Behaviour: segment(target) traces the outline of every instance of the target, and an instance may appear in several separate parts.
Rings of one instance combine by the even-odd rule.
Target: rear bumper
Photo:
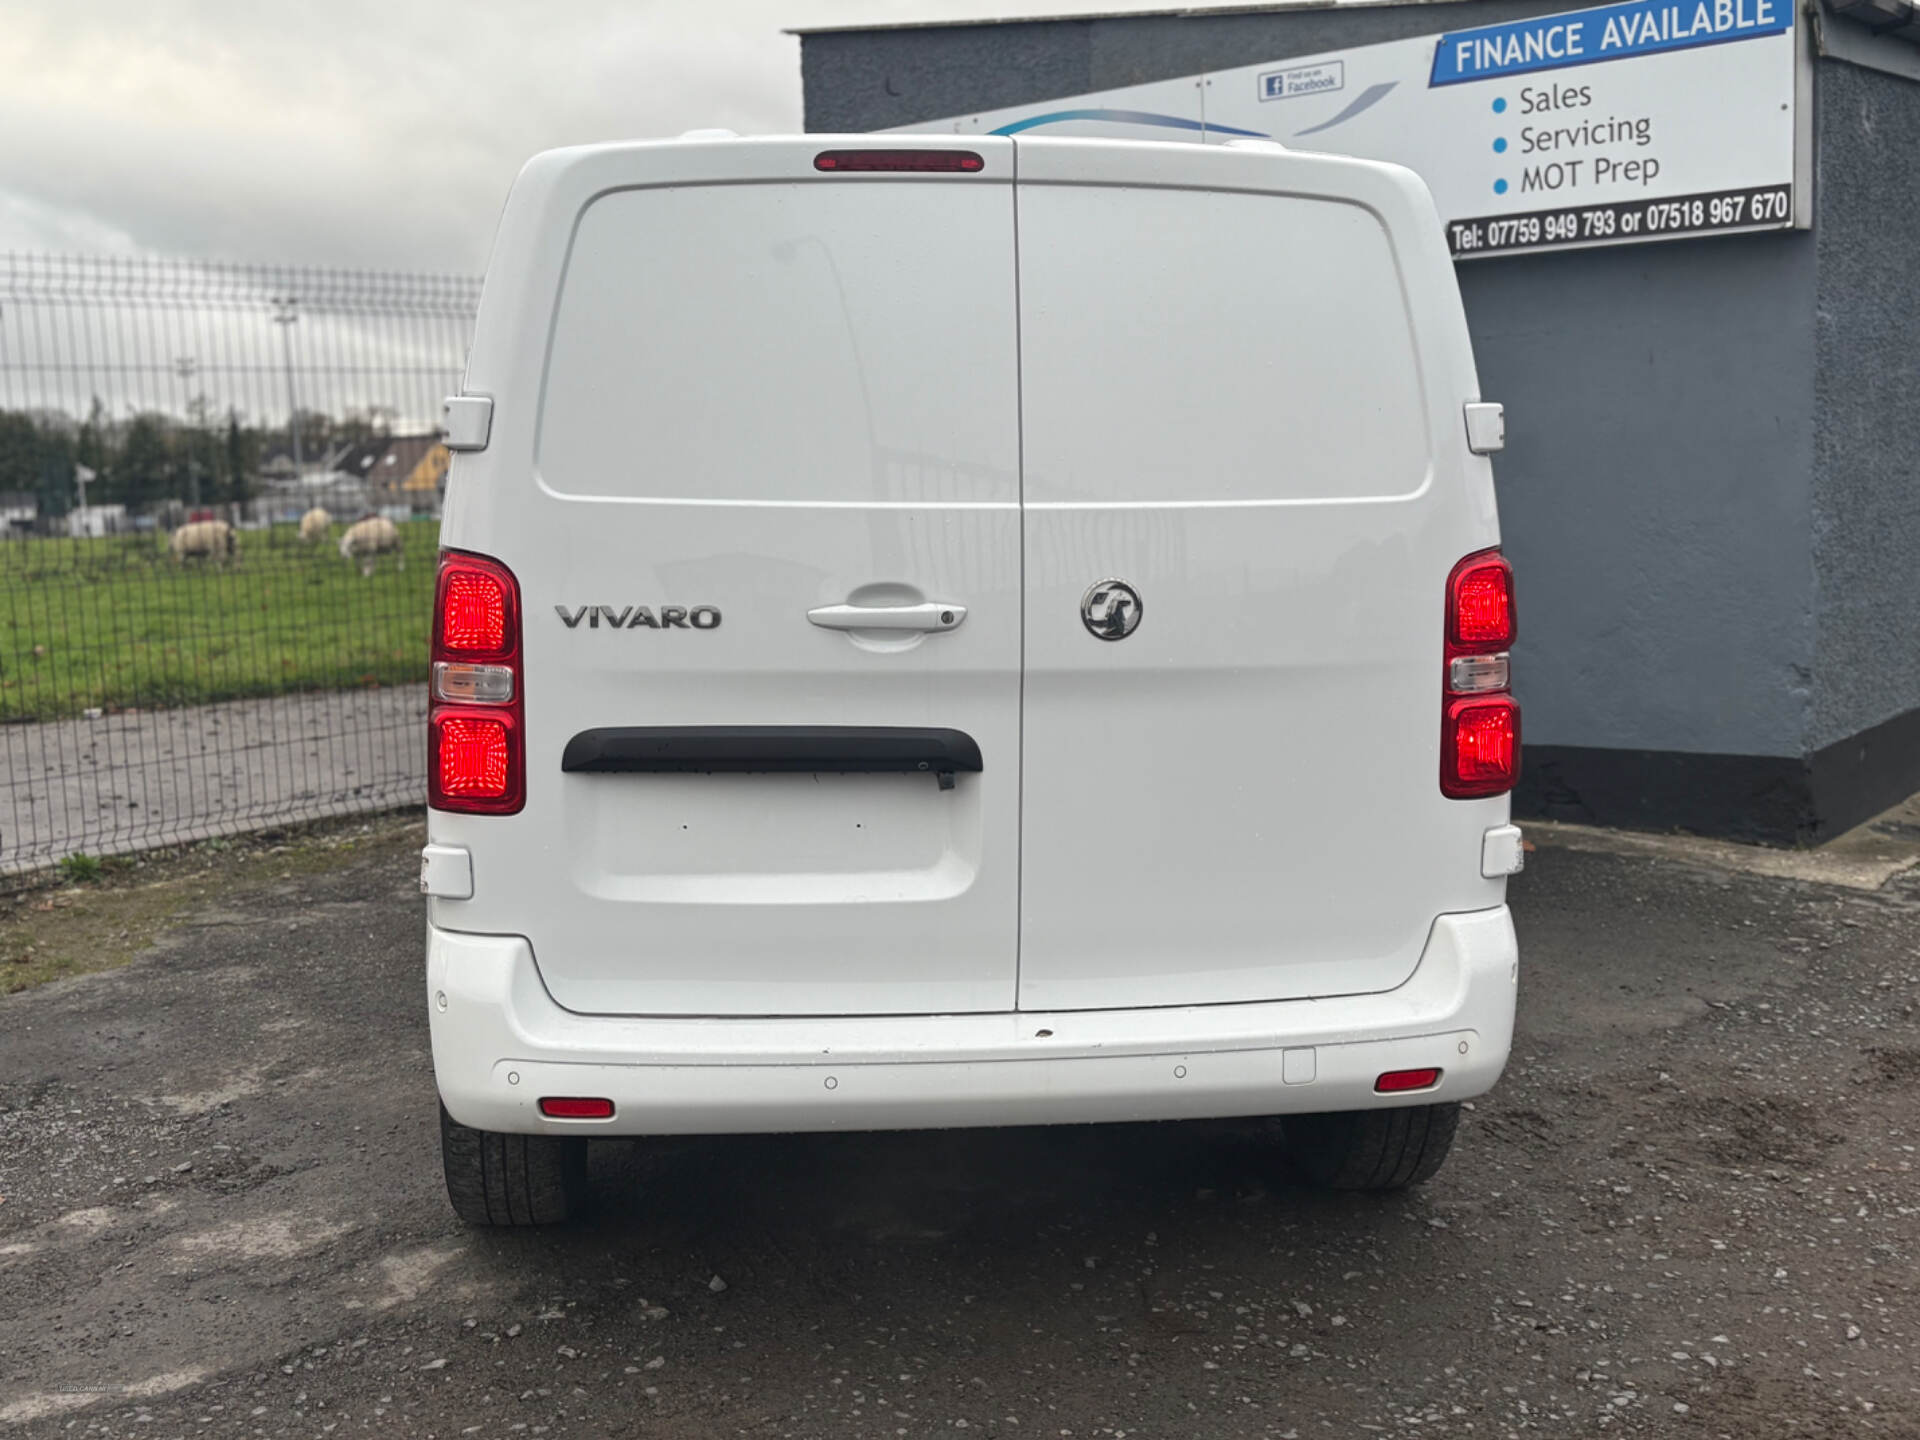
[[[1511,1042],[1518,965],[1510,914],[1502,908],[1438,917],[1416,972],[1393,992],[1328,999],[1120,1011],[793,1019],[662,1019],[583,1016],[559,1008],[543,988],[526,940],[428,929],[428,996],[435,1070],[442,1100],[456,1121],[493,1132],[620,1135],[856,1130],[1202,1118],[1330,1111],[1470,1098],[1489,1090],[1503,1069]],[[603,1097],[617,1107],[610,1121],[548,1120],[536,1108],[542,1096]],[[1384,1071],[1427,1067],[1444,1071],[1435,1088],[1403,1095],[1377,1096],[1373,1082]]]

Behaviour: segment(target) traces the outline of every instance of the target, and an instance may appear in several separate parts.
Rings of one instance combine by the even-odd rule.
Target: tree
[[[322,460],[330,449],[335,426],[333,418],[325,412],[303,409],[296,413],[303,463],[313,465]]]
[[[0,411],[0,492],[22,492],[37,491],[39,487],[39,435],[30,417],[17,412]]]
[[[250,499],[253,495],[260,462],[261,445],[259,432],[249,429],[243,430],[238,421],[237,414],[230,410],[221,467],[225,501],[240,502]]]
[[[79,426],[75,447],[75,460],[103,477],[110,470],[113,457],[111,450],[111,425],[104,406],[98,396],[93,396],[87,418]]]
[[[64,415],[33,415],[0,411],[0,492],[32,494],[40,516],[59,517],[71,507],[75,449],[74,438]]]
[[[143,412],[133,418],[127,429],[119,460],[112,477],[112,496],[133,510],[181,495],[183,491],[181,468],[165,416]]]
[[[39,427],[36,486],[38,512],[41,517],[56,518],[66,515],[74,503],[75,437],[64,428]]]

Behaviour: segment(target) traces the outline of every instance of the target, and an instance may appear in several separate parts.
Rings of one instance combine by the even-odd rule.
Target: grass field
[[[0,543],[0,723],[65,718],[95,709],[160,708],[279,693],[425,681],[438,531],[436,520],[403,523],[404,568],[385,555],[370,578],[338,554],[339,525],[325,544],[303,545],[291,525],[238,533],[234,559],[174,561],[162,535],[131,535],[94,539],[8,539]]]

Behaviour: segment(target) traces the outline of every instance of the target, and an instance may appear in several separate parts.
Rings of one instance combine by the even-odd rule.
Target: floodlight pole
[[[188,503],[190,507],[198,507],[201,501],[198,470],[198,456],[191,447],[188,452],[187,463],[189,488]],[[177,376],[191,388],[191,382],[198,369],[197,357],[181,356],[174,359],[174,369]],[[188,400],[190,421],[192,400]]]
[[[274,322],[280,327],[283,341],[283,355],[290,414],[289,424],[296,484],[302,468],[301,444],[298,427],[298,410],[291,350],[291,326],[298,321],[297,296],[275,296],[272,301],[275,307]]]

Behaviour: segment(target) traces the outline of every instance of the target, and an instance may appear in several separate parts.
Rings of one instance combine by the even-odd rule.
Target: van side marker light
[[[901,149],[876,150],[836,150],[820,152],[814,159],[814,169],[824,172],[971,173],[982,171],[984,159],[977,152],[942,149],[916,150]]]

